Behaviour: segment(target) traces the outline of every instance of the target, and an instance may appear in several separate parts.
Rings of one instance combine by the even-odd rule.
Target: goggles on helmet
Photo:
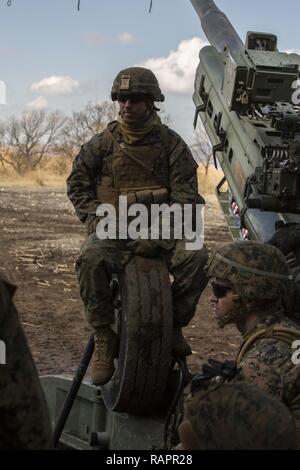
[[[232,291],[232,287],[218,283],[217,281],[211,281],[211,283],[213,294],[217,299],[220,299],[226,297],[227,293],[231,291]]]

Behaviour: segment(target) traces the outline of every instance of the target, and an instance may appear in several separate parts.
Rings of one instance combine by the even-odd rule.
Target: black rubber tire
[[[149,413],[159,406],[166,387],[171,364],[172,312],[172,301],[169,274],[164,260],[157,258],[146,258],[134,255],[126,265],[123,273],[120,277],[121,307],[120,336],[120,344],[115,373],[110,382],[101,387],[103,399],[107,408],[113,411],[141,414]]]

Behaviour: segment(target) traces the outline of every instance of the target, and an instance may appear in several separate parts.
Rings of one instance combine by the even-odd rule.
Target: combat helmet
[[[117,100],[119,94],[141,94],[150,95],[154,101],[159,102],[163,102],[165,98],[161,91],[158,81],[156,77],[152,71],[146,68],[140,67],[130,67],[119,72],[114,81],[111,92],[111,97],[113,101]]]
[[[235,241],[224,246],[217,250],[207,268],[207,274],[210,279],[233,289],[235,306],[235,312],[230,313],[224,318],[220,320],[220,326],[223,327],[227,324],[235,321],[238,314],[247,312],[258,301],[265,300],[277,302],[279,304],[286,305],[293,278],[289,273],[289,268],[284,256],[278,249],[273,246],[253,241]]]
[[[296,431],[295,422],[289,410],[283,403],[253,384],[235,381],[230,383],[220,383],[212,385],[208,390],[198,390],[193,396],[188,398],[185,407],[185,414],[186,422],[180,426],[179,431],[182,442],[186,450],[287,450],[296,448]]]

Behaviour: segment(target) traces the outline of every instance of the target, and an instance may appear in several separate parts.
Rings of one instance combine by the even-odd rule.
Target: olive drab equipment
[[[244,228],[251,239],[263,241],[270,239],[274,232],[276,221],[300,223],[300,119],[297,95],[297,81],[299,77],[300,56],[279,51],[277,47],[277,37],[273,34],[249,31],[244,44],[227,17],[217,7],[213,0],[190,0],[200,19],[202,27],[211,45],[200,49],[200,63],[197,69],[193,98],[196,108],[194,126],[200,116],[211,142],[216,165],[217,158],[225,176],[216,188],[217,197],[233,238],[240,238]],[[239,214],[233,213],[232,206],[233,201],[239,207]]]

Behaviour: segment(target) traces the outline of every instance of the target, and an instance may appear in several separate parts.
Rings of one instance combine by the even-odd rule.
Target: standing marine
[[[110,326],[113,321],[113,300],[109,286],[112,272],[120,271],[131,255],[152,256],[164,254],[169,270],[174,279],[172,286],[173,310],[173,354],[184,357],[192,352],[182,334],[182,327],[186,326],[193,316],[199,297],[207,282],[204,270],[208,257],[206,248],[189,251],[185,250],[184,240],[129,240],[102,240],[97,237],[96,228],[100,218],[96,214],[97,207],[103,203],[113,204],[118,212],[119,195],[127,196],[128,208],[133,203],[141,203],[149,207],[153,204],[191,204],[194,211],[197,204],[203,204],[204,200],[198,193],[196,172],[197,166],[187,146],[180,136],[161,122],[154,102],[163,102],[164,98],[156,78],[152,71],[141,67],[133,67],[121,71],[114,80],[110,97],[119,104],[119,119],[108,124],[104,131],[96,135],[81,148],[73,163],[72,171],[67,181],[67,193],[81,222],[86,225],[88,235],[76,264],[81,296],[85,307],[86,317],[93,330],[95,339],[95,351],[92,363],[92,379],[97,386],[106,383],[112,376],[114,369],[113,363],[117,339]]]

